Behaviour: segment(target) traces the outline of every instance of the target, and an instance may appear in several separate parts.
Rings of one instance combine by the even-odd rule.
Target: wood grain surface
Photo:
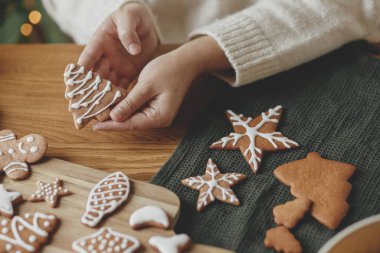
[[[122,171],[132,178],[142,180],[149,180],[162,166],[172,153],[183,137],[189,121],[201,107],[225,85],[211,76],[202,77],[195,82],[185,101],[173,126],[163,129],[123,132],[94,132],[91,127],[91,123],[85,128],[81,130],[76,130],[73,123],[72,115],[67,110],[68,102],[64,97],[65,86],[63,82],[63,72],[67,64],[76,61],[83,47],[69,44],[65,45],[0,45],[0,129],[12,129],[19,137],[32,133],[38,133],[48,138],[49,148],[47,156],[57,158],[98,169],[110,172],[118,170]],[[156,55],[172,50],[176,46],[161,46]]]
[[[25,200],[37,190],[36,181],[51,182],[58,176],[63,182],[63,186],[72,192],[73,195],[60,198],[59,204],[57,208],[52,208],[45,202],[34,203],[26,201],[16,206],[16,214],[23,215],[28,212],[32,213],[36,211],[56,215],[60,220],[59,226],[51,241],[42,250],[43,253],[65,253],[72,252],[71,247],[73,241],[96,232],[101,227],[110,227],[115,231],[128,234],[138,239],[142,245],[142,249],[137,252],[154,252],[148,243],[149,237],[157,235],[166,236],[170,236],[175,233],[171,230],[166,230],[155,228],[146,228],[139,230],[133,230],[128,223],[130,215],[136,210],[146,205],[152,205],[159,206],[168,213],[173,220],[173,225],[179,213],[180,202],[176,195],[167,189],[144,182],[135,180],[131,180],[131,191],[126,203],[119,208],[112,214],[108,216],[100,223],[98,228],[90,228],[81,224],[80,219],[84,212],[89,192],[102,179],[108,175],[108,173],[53,158],[47,158],[41,162],[31,166],[32,173],[28,179],[21,181],[13,181],[5,177],[3,182],[8,190],[21,192]],[[231,252],[226,250],[199,244],[195,244],[190,248],[189,252],[206,253],[217,253]]]

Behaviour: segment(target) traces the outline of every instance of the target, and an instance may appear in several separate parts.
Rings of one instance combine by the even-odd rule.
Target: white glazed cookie
[[[31,134],[22,138],[19,140],[16,139],[16,135],[10,130],[2,130],[0,133],[0,173],[3,172],[10,178],[14,180],[22,180],[28,177],[30,172],[28,168],[28,163],[34,163],[41,159],[45,154],[47,150],[47,143],[44,137],[40,135],[35,134]]]
[[[137,239],[131,236],[114,231],[110,228],[106,227],[102,228],[95,233],[85,237],[79,239],[73,242],[72,247],[75,252],[80,253],[104,252],[108,252],[117,253],[117,252],[124,253],[132,253],[139,249],[140,243]]]
[[[49,215],[37,212],[33,214],[27,212],[23,217],[19,216],[12,217],[12,220],[4,219],[0,220],[0,252],[15,253],[33,253],[40,252],[41,247],[47,242],[49,235],[53,233],[58,223],[58,219],[53,215]]]
[[[178,234],[180,235],[175,235],[170,237],[154,236],[149,239],[149,244],[157,251],[161,253],[178,253],[182,252],[188,248],[191,244],[191,240],[189,236],[185,234]]]
[[[91,191],[89,195],[86,207],[86,211],[81,220],[82,223],[90,227],[94,227],[102,220],[104,216],[113,212],[124,202],[127,200],[130,190],[130,184],[129,179],[126,175],[121,172],[118,172],[111,174],[97,183],[97,184]]]
[[[149,205],[141,208],[133,212],[129,220],[129,223],[131,227],[135,229],[139,229],[145,227],[151,226],[160,228],[165,229],[169,228],[170,224],[168,215],[167,214],[164,210],[159,207],[155,206],[149,206]]]
[[[63,196],[67,196],[73,194],[68,190],[64,188],[63,189],[62,181],[58,178],[57,177],[53,183],[47,183],[38,181],[37,184],[38,190],[29,197],[29,201],[34,202],[39,202],[44,201],[48,203],[52,208],[56,207],[58,203],[58,198]]]
[[[92,71],[86,71],[84,67],[76,64],[68,64],[64,73],[64,79],[66,87],[65,97],[70,101],[69,106],[69,111],[73,113],[74,121],[76,128],[79,129],[83,128],[92,119],[96,119],[99,121],[109,120],[111,107],[123,99],[128,94],[125,90],[113,85],[110,81],[103,79],[96,73]]]
[[[234,131],[227,136],[222,138],[218,141],[214,142],[210,147],[212,149],[240,150],[255,174],[257,172],[264,152],[267,151],[283,150],[299,146],[295,141],[290,140],[281,133],[276,131],[276,129],[282,114],[282,106],[277,106],[272,109],[272,108],[253,119],[249,116],[248,118],[241,114],[237,114],[230,110],[227,111],[227,116],[233,127]]]
[[[22,201],[22,197],[21,193],[17,192],[10,192],[6,190],[3,186],[3,184],[0,184],[0,214],[1,214],[6,217],[9,218],[13,217],[14,213],[13,206],[14,205]]]

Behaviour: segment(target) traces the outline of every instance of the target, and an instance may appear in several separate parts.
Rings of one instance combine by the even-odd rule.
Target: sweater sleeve
[[[236,87],[264,78],[299,65],[316,58],[354,40],[365,39],[373,42],[380,41],[380,0],[299,0],[295,1],[283,0],[258,1],[259,2],[244,10],[196,30],[190,34],[190,39],[205,35],[213,37],[225,53],[234,71],[215,73],[220,77]]]

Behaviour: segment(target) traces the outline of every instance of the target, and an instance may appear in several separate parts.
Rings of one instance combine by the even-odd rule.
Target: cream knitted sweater
[[[208,35],[214,38],[223,50],[232,66],[234,71],[230,73],[216,73],[233,86],[240,86],[294,67],[327,53],[349,42],[362,39],[372,42],[380,42],[380,0],[144,0],[139,0],[151,11],[161,43],[183,43],[187,40],[203,35]],[[43,0],[44,6],[63,31],[70,35],[78,44],[84,44],[88,42],[92,34],[108,14],[129,0]]]

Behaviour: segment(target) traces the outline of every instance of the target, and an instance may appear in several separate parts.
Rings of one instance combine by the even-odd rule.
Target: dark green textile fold
[[[353,186],[349,199],[350,208],[340,227],[335,231],[329,230],[308,215],[293,231],[302,244],[305,252],[317,252],[325,242],[341,229],[368,216],[380,213],[380,61],[358,52],[356,45],[343,48],[331,54],[292,70],[240,88],[228,88],[224,93],[209,104],[193,121],[187,135],[169,160],[153,179],[153,183],[168,188],[177,194],[181,200],[181,215],[176,227],[176,232],[189,234],[195,242],[217,246],[241,252],[272,252],[263,246],[264,237],[267,229],[275,226],[272,213],[273,207],[292,199],[289,188],[278,181],[273,174],[273,170],[279,165],[305,157],[308,152],[315,151],[320,152],[323,157],[357,165],[357,170],[350,180]],[[282,152],[266,153],[257,175],[253,174],[240,151],[221,151],[209,149],[210,144],[231,132],[232,128],[224,114],[227,109],[253,117],[277,105],[283,105],[284,113],[278,128],[284,135],[300,143],[300,148]],[[233,188],[241,203],[240,207],[218,202],[213,203],[201,212],[196,212],[196,202],[199,192],[181,185],[180,181],[187,177],[204,174],[206,163],[210,156],[222,172],[238,172],[248,175],[249,179]]]

